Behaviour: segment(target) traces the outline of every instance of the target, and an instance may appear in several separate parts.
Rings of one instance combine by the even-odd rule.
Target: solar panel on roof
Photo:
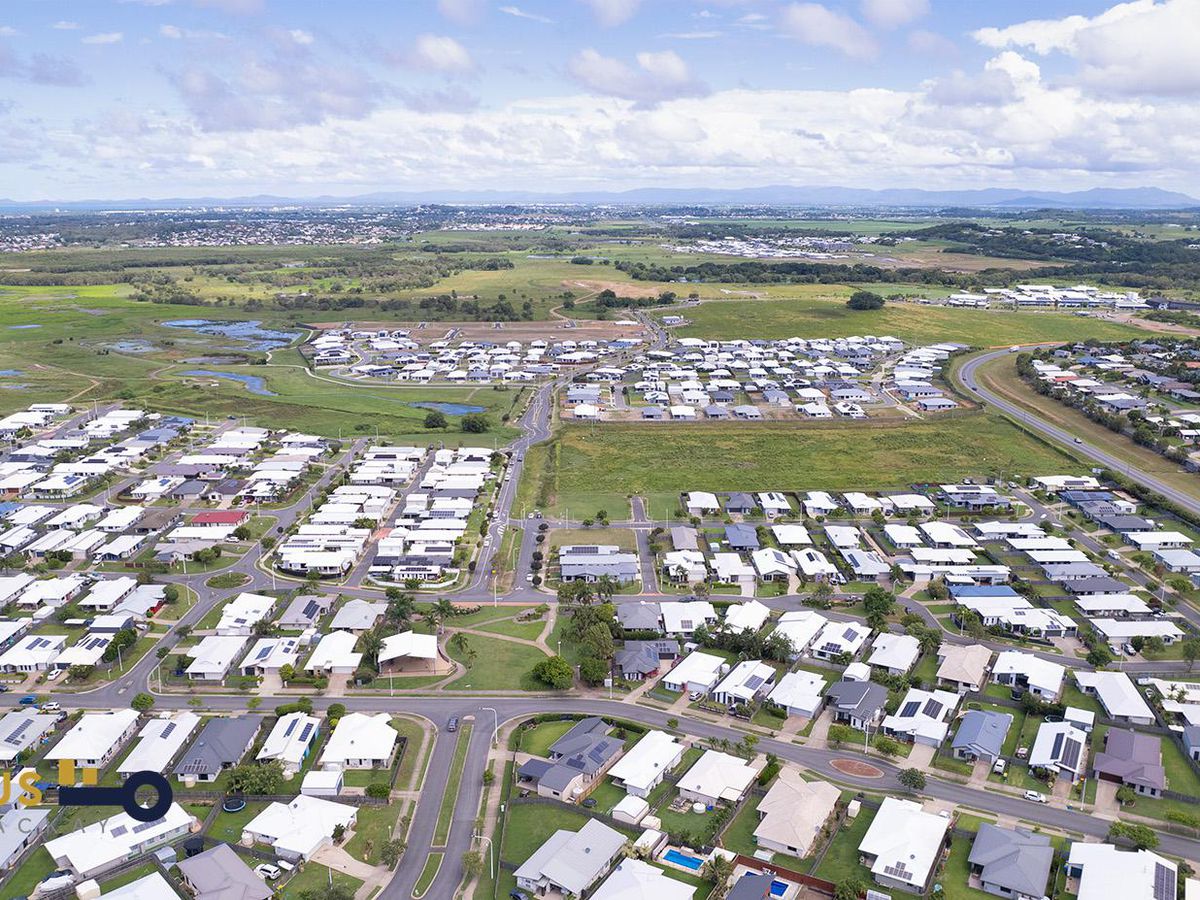
[[[757,690],[764,682],[764,678],[755,674],[749,678],[746,683],[746,687],[751,690]]]
[[[886,875],[900,878],[906,881],[911,881],[914,876],[914,873],[907,871],[904,861],[900,861],[892,866],[886,866],[884,870]]]
[[[13,730],[5,740],[8,743],[16,745],[20,743],[20,739],[26,730],[33,725],[33,719],[25,719]]]
[[[937,718],[940,714],[943,708],[943,704],[935,700],[931,699],[926,702],[923,712],[926,715],[933,718]]]
[[[1153,895],[1156,900],[1174,900],[1177,892],[1177,876],[1175,871],[1160,863],[1155,863]]]
[[[171,735],[174,730],[176,729],[177,723],[173,722],[169,722],[163,729],[160,735],[161,738],[166,738]]]
[[[909,701],[904,706],[900,714],[900,718],[909,718],[915,715],[920,708],[920,703],[917,701]]]
[[[289,722],[284,735],[285,738],[290,737],[296,726],[299,720],[293,719]]]
[[[312,732],[314,727],[312,723],[306,723],[304,726],[298,739],[301,742],[307,742],[308,739]]]
[[[159,819],[148,822],[143,822],[134,826],[132,830],[135,834],[140,833],[149,829],[155,827],[161,823],[163,819]]]
[[[844,630],[843,635],[843,639],[850,641],[856,639],[857,635],[856,629],[852,627],[849,627]]]
[[[1051,758],[1056,760],[1061,759],[1061,752],[1064,739],[1064,734],[1057,734],[1054,738],[1051,753]]]
[[[127,832],[128,829],[123,825],[119,825],[112,829],[110,833],[110,837],[119,837]]]
[[[1069,739],[1065,741],[1061,763],[1073,771],[1076,769],[1081,755],[1082,745],[1077,741]]]

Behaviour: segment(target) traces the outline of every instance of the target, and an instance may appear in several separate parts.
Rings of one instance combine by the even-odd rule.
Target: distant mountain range
[[[377,192],[345,197],[327,196],[296,198],[267,195],[220,198],[215,197],[65,201],[22,201],[0,200],[0,211],[51,211],[182,209],[201,207],[343,206],[406,206],[435,204],[468,205],[540,204],[605,205],[867,207],[915,208],[1066,209],[1180,209],[1200,207],[1200,200],[1185,194],[1152,187],[1100,188],[1070,192],[991,188],[971,190],[929,190],[902,188],[877,190],[830,186],[767,186],[735,189],[703,188],[644,188],[626,191],[585,191],[562,193],[525,191],[437,190],[414,192]]]

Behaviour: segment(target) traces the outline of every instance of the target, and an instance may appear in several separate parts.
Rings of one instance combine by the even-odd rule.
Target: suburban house
[[[664,633],[671,637],[690,637],[698,626],[712,627],[718,623],[718,617],[714,608],[709,601],[693,601],[687,602],[667,601],[660,603],[659,607]]]
[[[785,674],[771,692],[769,698],[772,702],[784,708],[788,716],[797,716],[812,718],[818,714],[824,702],[823,694],[827,681],[820,675],[803,669]]]
[[[737,804],[750,788],[759,771],[740,758],[714,750],[708,750],[681,777],[677,785],[681,797],[687,800],[713,806],[719,803]]]
[[[706,693],[717,684],[727,664],[725,658],[697,650],[682,659],[663,675],[661,682],[664,687],[674,692],[695,691]]]
[[[1044,898],[1054,855],[1054,849],[1048,836],[1022,828],[1010,829],[985,822],[980,824],[968,858],[969,872],[979,879],[980,885],[984,891],[1014,900],[1040,900]]]
[[[386,713],[369,713],[351,712],[339,719],[324,748],[321,758],[321,767],[326,770],[365,769],[384,769],[390,766],[399,736],[395,728],[391,724],[391,716]]]
[[[255,758],[260,761],[279,761],[285,772],[298,773],[313,744],[317,734],[320,720],[301,711],[296,711],[279,717]]]
[[[1074,676],[1080,690],[1097,698],[1109,716],[1114,719],[1124,719],[1136,725],[1152,725],[1155,721],[1154,714],[1127,674],[1123,672],[1099,671],[1092,672],[1074,671]]]
[[[362,653],[355,652],[354,648],[357,643],[357,636],[348,631],[337,630],[324,635],[306,663],[305,669],[318,675],[341,674],[351,674],[357,669],[362,659]]]
[[[832,660],[845,654],[851,657],[855,656],[865,643],[871,632],[870,628],[863,624],[855,622],[839,622],[829,621],[813,640],[811,652],[814,657],[828,660]]]
[[[1066,721],[1047,722],[1040,725],[1028,758],[1028,764],[1031,769],[1041,769],[1057,775],[1065,775],[1073,782],[1079,780],[1084,773],[1084,756],[1087,745],[1087,735]]]
[[[30,748],[35,748],[42,738],[53,732],[57,724],[56,715],[39,713],[36,708],[26,707],[6,713],[0,721],[0,760],[11,765],[21,753]]]
[[[967,711],[962,717],[952,743],[952,751],[956,758],[973,761],[982,759],[992,763],[1001,756],[1004,741],[1014,720],[1013,715],[989,710],[975,710]]]
[[[228,844],[219,843],[211,848],[196,855],[182,859],[177,862],[184,884],[194,895],[197,900],[266,900],[273,896],[273,891]]]
[[[939,690],[929,691],[913,687],[909,689],[895,714],[886,716],[881,723],[881,731],[904,740],[936,747],[943,742],[948,731],[950,719],[960,700],[959,694]]]
[[[121,812],[45,843],[45,848],[60,869],[65,869],[82,878],[92,878],[128,860],[148,853],[189,833],[195,819],[177,803],[172,803],[162,818],[149,823],[138,822],[126,813]]]
[[[194,712],[181,710],[165,717],[150,719],[138,733],[138,741],[121,762],[118,769],[119,774],[126,776],[136,771],[150,771],[163,773],[200,724],[202,718]]]
[[[938,650],[939,667],[936,674],[939,682],[961,694],[981,691],[986,682],[987,670],[991,657],[991,649],[978,644],[958,645],[943,643]]]
[[[884,798],[858,848],[864,864],[870,869],[876,882],[887,887],[896,888],[919,894],[923,893],[941,855],[945,834],[949,826],[949,819],[923,811],[920,803],[888,796]]]
[[[349,833],[356,823],[357,808],[321,798],[300,794],[287,803],[273,802],[246,825],[244,831],[257,843],[269,844],[282,859],[295,861],[306,860],[323,848],[332,845],[333,832],[339,825]]]
[[[825,781],[805,781],[791,767],[784,767],[769,791],[759,802],[757,809],[759,822],[753,833],[755,842],[760,848],[801,858],[806,856],[834,811],[840,796],[840,790]]]
[[[193,680],[222,681],[242,651],[246,643],[246,638],[239,636],[224,636],[210,635],[203,638],[198,644],[183,653],[192,660],[185,671],[188,677]]]
[[[518,888],[542,897],[552,890],[565,895],[582,896],[607,873],[621,853],[626,841],[625,835],[594,819],[590,819],[576,832],[563,829],[557,831],[517,868],[514,874]]]
[[[844,680],[834,683],[827,688],[825,694],[826,700],[832,709],[834,722],[849,723],[852,727],[862,730],[875,725],[880,721],[888,698],[888,691],[884,686],[868,681],[855,681]]]
[[[381,674],[407,673],[433,670],[437,666],[441,658],[436,635],[419,634],[411,630],[386,637],[377,656]]]
[[[256,623],[265,620],[276,602],[274,597],[243,592],[222,607],[220,619],[214,633],[223,636],[250,636]]]
[[[1114,727],[1104,736],[1104,749],[1095,754],[1092,764],[1093,775],[1099,779],[1119,783],[1144,796],[1159,797],[1167,787],[1166,775],[1162,762],[1161,736]]]
[[[714,688],[711,695],[716,702],[731,706],[752,702],[766,694],[774,684],[776,672],[772,666],[757,660],[746,660],[735,665]]]
[[[872,645],[872,651],[867,661],[868,665],[880,668],[893,675],[902,675],[908,672],[920,656],[920,642],[912,635],[885,632],[878,635]]]
[[[992,670],[992,682],[1009,685],[1019,690],[1027,690],[1045,701],[1052,702],[1057,700],[1061,692],[1065,670],[1063,666],[1038,657],[1033,654],[1006,650],[998,654]]]
[[[45,755],[45,759],[51,761],[71,760],[76,767],[103,768],[135,733],[139,717],[138,712],[129,708],[110,712],[85,713],[74,726]]]
[[[195,740],[184,752],[173,773],[181,781],[211,782],[216,780],[222,772],[237,765],[250,749],[262,723],[259,716],[244,715],[235,717],[214,717],[206,723]]]
[[[613,663],[614,671],[622,678],[633,680],[641,680],[656,676],[662,667],[664,661],[670,662],[679,657],[680,649],[678,641],[671,639],[661,640],[626,640],[623,646],[615,650]]]
[[[586,793],[588,786],[602,778],[623,752],[623,741],[608,734],[612,727],[600,717],[589,717],[578,722],[549,748],[549,761],[533,757],[519,768],[518,773],[522,780],[536,782],[538,795],[573,802]]]
[[[1148,850],[1123,851],[1112,845],[1074,841],[1071,846],[1065,869],[1068,877],[1078,879],[1077,900],[1109,900],[1113,895],[1113,885],[1119,885],[1121,897],[1169,900],[1177,895],[1178,871],[1174,863]]]
[[[608,774],[614,783],[623,787],[629,795],[644,798],[661,782],[664,776],[680,762],[685,748],[674,736],[652,729],[610,767]]]
[[[658,900],[692,900],[696,888],[671,878],[660,869],[636,858],[627,858],[619,861],[608,877],[591,896],[589,900],[635,900],[639,898],[654,898]]]

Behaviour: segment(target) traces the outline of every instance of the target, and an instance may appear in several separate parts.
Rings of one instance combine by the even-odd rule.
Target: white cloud
[[[1076,58],[1080,65],[1080,81],[1117,93],[1187,94],[1200,92],[1200,55],[1196,51],[1196,39],[1200,32],[1200,4],[1194,0],[1135,0],[1113,6],[1095,17],[1073,16],[1055,20],[1031,20],[1003,28],[982,28],[972,34],[984,46],[996,48],[1013,47],[1026,48],[1041,56],[1057,52]]]
[[[893,28],[907,24],[928,14],[930,10],[929,0],[861,0],[862,15],[871,23],[884,28]]]
[[[714,30],[704,31],[696,30],[698,31],[672,32],[665,33],[660,36],[667,39],[684,40],[708,40],[718,38],[722,36],[722,32]]]
[[[295,44],[305,46],[313,44],[315,39],[312,33],[302,29],[292,29],[288,31],[288,35]]]
[[[5,25],[0,26],[0,37],[9,37],[16,36],[19,32],[11,26]]]
[[[432,34],[421,34],[416,40],[411,50],[402,56],[400,61],[411,68],[444,73],[460,73],[470,71],[473,67],[473,61],[465,47],[452,37]]]
[[[483,0],[438,0],[437,7],[439,12],[446,18],[459,24],[468,25],[474,24],[482,18],[485,8]]]
[[[184,28],[171,24],[162,24],[159,28],[159,35],[170,40],[198,39],[229,40],[228,36],[220,32],[203,30],[198,31]]]
[[[170,39],[177,40],[184,38],[184,31],[180,27],[170,24],[162,24],[159,29],[160,36]]]
[[[874,57],[878,51],[877,43],[862,26],[851,18],[818,3],[796,3],[785,8],[781,15],[782,26],[788,34],[810,45],[830,47],[852,58],[861,59]]]
[[[504,14],[517,18],[533,21],[545,24],[552,24],[553,20],[548,17],[528,12],[516,6],[509,5],[499,7],[499,11]]]
[[[599,23],[606,27],[610,27],[621,24],[630,19],[637,11],[641,0],[583,0],[592,10]]]
[[[54,23],[51,27],[56,30],[77,30],[81,28],[81,25],[77,22],[66,20],[61,20]]]
[[[80,41],[85,44],[98,45],[113,44],[121,42],[124,37],[123,32],[107,32],[93,34],[83,37]]]
[[[568,70],[577,81],[593,92],[633,101],[640,106],[650,106],[672,99],[700,96],[708,92],[708,88],[693,77],[685,61],[673,51],[643,52],[636,54],[636,68],[614,58],[604,56],[591,48],[584,50],[570,60]]]

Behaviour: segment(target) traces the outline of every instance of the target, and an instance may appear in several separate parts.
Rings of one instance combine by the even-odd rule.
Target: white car
[[[997,774],[1003,774],[1006,769],[1006,760],[1002,758],[997,758],[993,766],[992,771]]]
[[[41,710],[47,712],[54,712],[58,711],[62,708],[59,703],[55,701],[51,701],[41,705]]]
[[[46,676],[47,681],[53,681],[60,677],[64,670],[59,668],[55,668],[48,672]]]
[[[1023,793],[1023,798],[1030,801],[1040,803],[1048,803],[1049,801],[1047,796],[1037,791],[1028,790]]]
[[[270,881],[278,879],[282,874],[280,869],[276,866],[264,863],[254,867],[254,872],[265,880]]]

